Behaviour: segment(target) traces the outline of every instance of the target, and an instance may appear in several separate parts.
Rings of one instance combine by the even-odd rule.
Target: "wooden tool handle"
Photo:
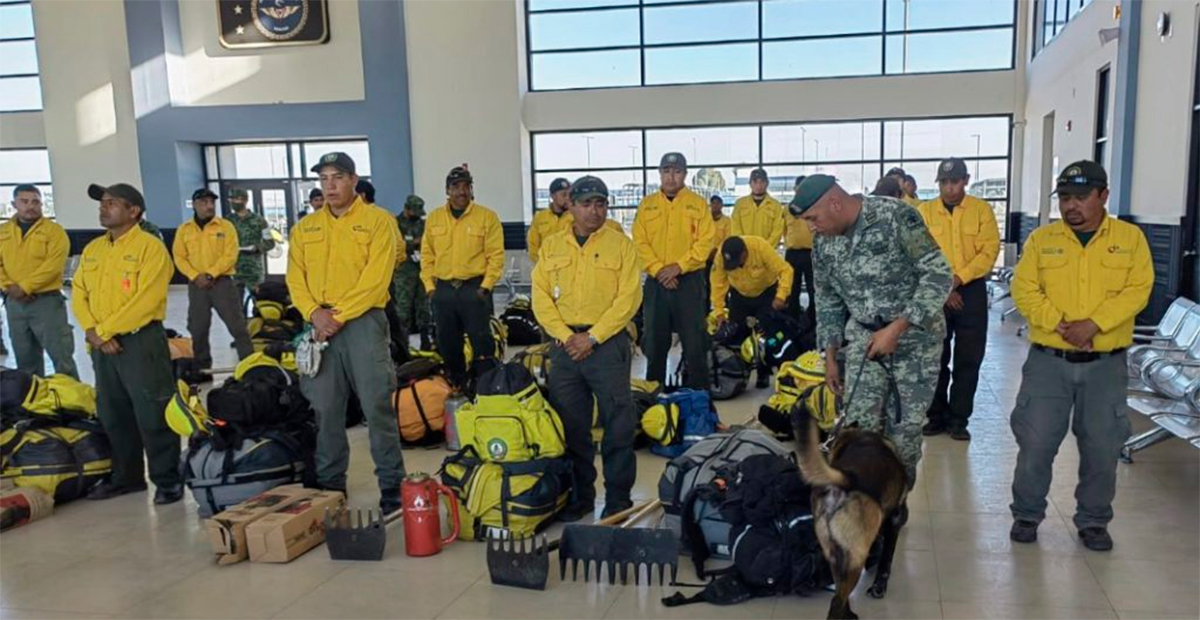
[[[653,502],[649,501],[638,504],[630,508],[615,514],[609,516],[594,522],[594,525],[615,525],[621,523],[631,516],[657,503],[661,504],[660,500],[654,500]]]
[[[620,525],[621,528],[628,528],[645,518],[656,511],[661,507],[662,503],[660,499],[656,499],[644,504],[633,514]]]

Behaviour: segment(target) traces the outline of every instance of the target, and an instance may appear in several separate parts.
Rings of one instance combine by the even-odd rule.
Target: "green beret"
[[[837,182],[833,176],[822,174],[808,175],[796,189],[795,195],[791,202],[792,207],[791,212],[797,215],[802,214],[810,208],[823,197],[826,192]]]

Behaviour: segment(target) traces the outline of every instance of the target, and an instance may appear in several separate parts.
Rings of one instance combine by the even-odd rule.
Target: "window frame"
[[[1064,31],[1068,24],[1078,16],[1091,4],[1093,0],[1034,0],[1031,16],[1033,20],[1031,54],[1031,59],[1036,57],[1042,50],[1048,46]],[[1049,38],[1046,38],[1046,9],[1050,8],[1050,14],[1053,18],[1049,26]],[[1061,5],[1064,9],[1063,14],[1058,10]],[[1057,20],[1062,16],[1061,23]]]
[[[6,147],[0,148],[0,152],[24,151],[22,152],[38,151],[46,153],[47,161],[50,177],[46,179],[23,179],[11,181],[5,180],[0,180],[0,186],[13,187],[23,184],[29,184],[41,187],[49,187],[51,199],[50,204],[53,213],[45,216],[52,220],[56,219],[57,211],[53,203],[53,165],[49,155],[49,149],[45,147]],[[11,207],[12,196],[10,192],[5,192],[0,198],[0,212],[7,214]],[[4,215],[0,217],[0,222],[7,222],[12,216]],[[42,190],[43,202],[45,202],[46,191]]]
[[[40,76],[41,65],[39,57],[38,62],[38,71],[34,73],[25,73],[0,76],[0,89],[3,89],[6,81],[11,80],[36,78],[38,97],[40,103],[39,107],[28,108],[0,109],[0,115],[7,114],[13,114],[43,111],[45,109]],[[1,42],[34,42],[36,54],[36,24],[33,18],[32,0],[7,0],[0,5],[2,7],[29,6],[31,25],[34,32],[33,36],[0,38]]]
[[[1093,130],[1093,145],[1092,160],[1101,165],[1107,167],[1105,160],[1109,150],[1110,135],[1108,127],[1110,118],[1109,109],[1111,102],[1112,79],[1111,64],[1106,64],[1096,73],[1096,88]]]
[[[644,0],[628,0],[595,6],[531,10],[531,0],[523,0],[525,27],[525,55],[529,92],[561,92],[705,84],[726,84],[833,79],[856,77],[888,77],[914,75],[963,74],[1014,70],[1017,58],[1017,20],[1019,16],[1018,0],[1012,0],[1011,20],[1006,24],[993,25],[903,29],[888,31],[888,4],[904,0],[880,0],[881,22],[878,30],[845,33],[764,37],[764,3],[772,0],[678,0],[648,3]],[[1010,53],[1007,67],[937,71],[923,71],[888,73],[887,42],[890,37],[931,34],[1010,30]],[[878,72],[843,76],[777,77],[763,78],[764,46],[768,43],[850,39],[876,36],[880,41]],[[646,43],[645,10],[666,7],[693,6],[709,6],[719,4],[755,4],[757,9],[757,37],[724,39],[717,41],[700,41],[657,43]],[[646,50],[721,45],[741,45],[755,44],[757,49],[757,79],[692,82],[646,83]],[[534,50],[531,16],[549,14],[582,13],[634,8],[638,10],[638,44]],[[637,83],[629,85],[591,86],[560,88],[535,88],[534,57],[540,55],[637,50],[639,59]],[[1069,0],[1084,3],[1091,0]]]

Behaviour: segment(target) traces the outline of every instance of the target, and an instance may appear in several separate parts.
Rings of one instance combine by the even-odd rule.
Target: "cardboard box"
[[[276,511],[261,517],[248,525],[245,531],[250,560],[256,562],[284,563],[289,562],[325,541],[324,517],[327,511],[335,511],[344,505],[345,499],[343,493],[330,491],[311,491],[305,497]]]
[[[277,487],[245,501],[214,516],[205,522],[213,552],[221,556],[217,562],[221,565],[233,564],[247,559],[246,529],[249,524],[265,516],[303,499],[312,492],[299,485],[289,485]]]
[[[0,531],[5,531],[47,517],[53,513],[54,501],[52,497],[38,488],[29,487],[25,488],[13,488],[0,492]]]

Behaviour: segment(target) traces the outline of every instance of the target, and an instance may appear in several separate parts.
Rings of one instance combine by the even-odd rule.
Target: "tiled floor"
[[[544,593],[494,587],[489,583],[481,544],[457,542],[436,557],[406,558],[399,526],[390,531],[388,557],[381,563],[335,563],[319,548],[287,565],[244,564],[216,567],[192,501],[156,509],[143,493],[99,503],[81,501],[61,507],[53,517],[4,534],[0,541],[0,617],[9,618],[686,618],[824,618],[829,595],[760,599],[730,607],[699,605],[667,609],[659,601],[675,589],[560,582],[555,575]],[[1008,541],[1010,485],[1016,449],[1006,421],[1017,391],[1026,345],[995,314],[972,427],[975,439],[967,445],[942,436],[927,441],[918,484],[910,497],[911,519],[904,531],[887,599],[875,600],[858,593],[854,609],[865,618],[1200,618],[1200,453],[1175,439],[1146,450],[1133,465],[1120,465],[1112,553],[1096,554],[1082,548],[1070,523],[1077,454],[1069,440],[1059,454],[1051,496],[1051,512],[1035,545],[1014,545]],[[364,428],[352,429],[352,503],[371,505],[376,498]],[[720,406],[723,421],[737,423],[750,418],[767,391],[755,391]],[[639,454],[638,497],[652,497],[664,460],[649,454]],[[447,453],[437,450],[405,450],[409,470],[434,471]],[[173,289],[168,326],[183,329],[185,292]],[[218,365],[234,361],[219,321],[214,329]],[[1134,430],[1147,429],[1147,421],[1134,416]],[[86,376],[91,364],[79,355]]]

